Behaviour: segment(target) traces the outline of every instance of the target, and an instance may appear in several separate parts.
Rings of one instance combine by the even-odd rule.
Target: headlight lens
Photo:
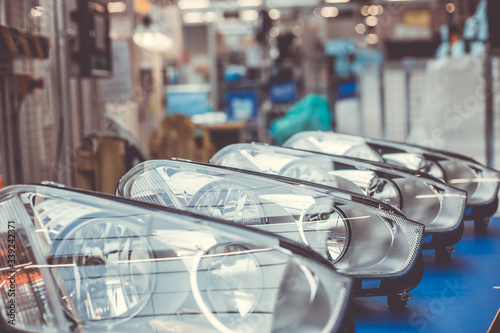
[[[296,134],[287,140],[283,145],[283,147],[293,148],[314,151],[343,156],[347,156],[366,160],[382,162],[383,160],[381,156],[370,148],[365,142],[364,138],[348,135],[341,135],[331,132],[316,132],[304,131]]]
[[[446,182],[450,185],[467,192],[468,196],[467,204],[476,205],[486,204],[494,200],[498,192],[500,177],[500,173],[475,163],[454,158],[448,158],[436,157],[429,154],[425,156],[421,154],[407,153],[399,153],[395,154],[384,154],[383,157],[387,162],[397,164],[407,168],[430,174],[432,176]],[[429,158],[437,158],[434,160]]]
[[[382,201],[394,207],[401,208],[401,201],[399,192],[396,186],[392,181],[382,178],[374,177],[371,181],[368,187],[368,192],[367,192],[369,196]]]
[[[379,154],[378,154],[371,149],[371,148],[364,144],[360,144],[355,146],[354,146],[346,151],[343,155],[351,157],[365,160],[376,161],[383,161]]]
[[[321,234],[325,239],[316,239],[310,236],[315,235],[320,235],[320,233],[314,233],[306,232],[306,245],[323,242],[326,244],[328,258],[333,262],[338,261],[346,251],[350,237],[349,236],[349,227],[346,222],[346,218],[342,211],[331,207],[327,205],[315,205],[307,211],[303,219],[308,222],[302,224],[305,230],[329,230],[325,233]]]
[[[355,193],[363,193],[358,186],[349,180],[334,173],[330,172],[312,158],[313,159],[301,159],[297,161],[294,161],[283,167],[278,173],[278,174],[283,176],[302,180],[315,183],[322,184],[338,188]],[[246,169],[243,165],[241,169]]]
[[[467,197],[465,193],[429,177],[406,170],[398,169],[389,164],[383,163],[362,161],[346,157],[329,155],[294,149],[256,144],[234,144],[224,148],[212,157],[211,163],[225,166],[229,163],[235,167],[247,170],[256,170],[273,175],[282,175],[297,179],[308,181],[366,195],[382,201],[400,210],[410,219],[424,224],[427,232],[445,232],[454,230],[460,225],[464,211]],[[390,154],[402,164],[412,162],[416,169],[424,161],[416,155],[406,154]],[[441,170],[440,166],[435,162],[427,164],[431,170]],[[320,188],[313,188],[317,190],[326,191]],[[272,169],[267,165],[274,165]]]
[[[5,321],[15,320],[16,327],[28,331],[162,331],[173,328],[178,332],[248,332],[305,330],[313,332],[332,332],[338,328],[348,300],[351,282],[347,277],[337,274],[328,263],[305,256],[304,248],[296,252],[292,243],[282,247],[282,239],[216,221],[116,200],[111,197],[96,197],[68,190],[31,186],[15,186],[0,191],[0,246],[5,250],[11,239],[15,254],[14,262],[2,255],[0,295],[1,315]],[[9,223],[15,220],[15,237],[8,239]],[[9,316],[9,308],[15,299],[15,319]]]
[[[410,270],[418,254],[423,230],[422,226],[407,220],[403,216],[390,213],[391,209],[374,201],[371,205],[360,203],[370,201],[362,197],[359,203],[351,202],[352,197],[344,191],[335,196],[332,192],[320,193],[300,186],[296,186],[272,180],[268,178],[204,164],[166,160],[144,162],[127,173],[120,181],[117,194],[123,196],[151,203],[163,202],[176,203],[173,207],[210,216],[220,217],[233,222],[249,225],[290,238],[307,245],[340,267],[342,272],[358,277],[390,277],[403,275]],[[364,248],[372,253],[362,255],[354,247]],[[373,258],[366,261],[352,258],[354,255]],[[399,252],[397,260],[392,260],[397,247]],[[164,193],[169,193],[176,198],[164,198]],[[182,178],[196,181],[178,181]],[[372,237],[373,233],[378,234],[380,238]],[[370,229],[372,234],[364,231]],[[351,232],[355,228],[360,231]],[[396,232],[386,232],[390,229]]]
[[[288,177],[300,179],[307,181],[319,183],[331,183],[329,175],[322,170],[311,163],[305,161],[297,162],[295,161],[290,164],[284,167],[280,172],[281,175]]]
[[[448,184],[468,192],[468,204],[477,205],[487,204],[493,201],[498,196],[500,177],[500,173],[496,171],[475,163],[466,161],[461,161],[457,159],[441,160],[439,163],[446,172]]]
[[[117,322],[126,321],[138,314],[146,305],[149,300],[150,294],[157,282],[154,275],[155,267],[150,263],[153,258],[153,254],[146,238],[142,236],[142,232],[134,223],[125,218],[120,220],[114,219],[95,219],[76,225],[63,236],[53,240],[54,252],[51,264],[56,267],[60,266],[59,272],[64,280],[66,289],[73,292],[69,294],[82,321],[92,323],[96,326],[107,326],[110,320]]]
[[[200,214],[219,218],[246,225],[256,225],[265,224],[264,214],[259,203],[257,198],[250,191],[246,190],[244,186],[234,182],[215,181],[198,190],[191,200],[192,204],[189,208],[190,211]]]
[[[437,163],[431,160],[425,159],[421,154],[407,153],[388,153],[383,155],[384,161],[388,163],[424,173],[428,174],[444,182],[446,181],[445,177],[445,173],[442,167]]]
[[[498,192],[500,177],[500,173],[475,163],[454,158],[445,159],[437,157],[436,160],[431,160],[432,156],[425,156],[420,154],[406,153],[400,153],[396,154],[384,154],[383,156],[386,161],[390,163],[394,163],[405,167],[411,169],[426,173],[436,178],[446,182],[450,185],[467,192],[468,196],[467,204],[474,205],[486,204],[494,200]]]
[[[424,160],[422,164],[419,168],[419,171],[426,173],[434,177],[435,178],[440,180],[444,182],[446,181],[444,170],[442,168],[439,164],[433,161],[429,160]]]

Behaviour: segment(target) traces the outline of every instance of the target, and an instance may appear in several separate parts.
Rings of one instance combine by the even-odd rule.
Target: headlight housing
[[[263,144],[236,144],[225,147],[212,157],[210,162],[214,164],[228,166],[276,175],[281,175],[338,188],[363,194],[382,201],[402,211],[407,218],[425,224],[425,232],[446,232],[454,230],[460,225],[465,208],[466,200],[466,193],[446,185],[431,177],[407,170],[403,171],[383,163],[363,161],[347,157],[335,156],[294,149],[264,145]]]
[[[331,261],[340,272],[359,278],[377,278],[402,276],[410,271],[418,256],[423,234],[423,225],[408,220],[401,214],[393,213],[393,209],[380,202],[338,190],[338,192],[322,193],[299,186],[290,185],[242,171],[238,172],[221,167],[193,162],[173,160],[146,161],[132,169],[120,180],[117,190],[118,195],[142,201],[163,205],[225,219],[232,222],[241,223],[282,235],[305,244]]]
[[[407,144],[330,132],[299,132],[284,143],[284,147],[296,148],[332,154],[337,154],[365,159],[373,161],[381,161],[430,174],[431,175],[446,182],[450,185],[467,192],[468,196],[467,205],[483,205],[488,204],[495,200],[498,194],[500,178],[500,172],[487,167],[467,157],[458,154]]]
[[[161,331],[174,328],[178,332],[284,332],[298,330],[317,332],[332,332],[337,329],[345,311],[351,287],[350,279],[337,273],[328,262],[300,245],[264,232],[259,232],[220,221],[103,195],[85,193],[42,186],[11,186],[0,191],[0,245],[4,251],[12,249],[11,257],[2,256],[0,303],[4,322],[15,321],[13,328],[28,331],[90,332]]]

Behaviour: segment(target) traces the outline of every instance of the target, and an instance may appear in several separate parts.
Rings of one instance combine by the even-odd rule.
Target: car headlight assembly
[[[391,207],[378,201],[340,190],[336,193],[321,193],[304,187],[284,183],[250,173],[213,165],[177,160],[159,160],[141,163],[130,171],[120,180],[117,190],[117,195],[146,202],[165,205],[187,211],[220,218],[272,232],[305,244],[329,260],[341,272],[356,278],[387,278],[403,276],[411,270],[417,259],[423,235],[423,226],[407,219]]]
[[[430,160],[425,159],[421,154],[407,153],[389,153],[384,155],[384,161],[392,165],[394,165],[428,174],[441,181],[446,182],[445,172],[441,166],[437,162]]]
[[[377,199],[398,209],[408,218],[424,224],[426,233],[445,232],[453,231],[459,227],[464,213],[466,201],[466,193],[444,184],[437,180],[417,172],[395,168],[388,164],[377,162],[369,162],[347,157],[328,155],[301,150],[253,143],[254,144],[236,144],[225,147],[212,157],[210,163],[231,167],[270,174],[284,176],[333,187],[361,194]]]
[[[382,161],[399,166],[429,174],[445,182],[449,185],[465,191],[468,193],[467,206],[488,205],[497,199],[500,180],[500,172],[487,167],[467,157],[458,154],[402,143],[329,132],[299,132],[284,143],[284,147],[296,148],[332,154],[343,155],[373,161]]]
[[[0,331],[29,332],[119,332],[133,331],[220,332],[335,332],[340,326],[350,296],[351,279],[336,272],[329,262],[304,246],[280,237],[216,219],[100,194],[45,186],[10,186],[0,191],[0,246],[4,254],[1,258],[0,276]]]
[[[436,158],[437,162],[445,172],[448,184],[468,192],[469,196],[468,205],[482,205],[487,204],[495,200],[498,193],[500,177],[500,173],[496,171],[481,165],[477,162],[461,160],[455,158],[445,159]],[[426,158],[430,159],[430,155],[426,155]]]

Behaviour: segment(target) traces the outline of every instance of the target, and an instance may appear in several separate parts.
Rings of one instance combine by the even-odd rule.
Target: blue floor
[[[405,309],[398,311],[390,311],[386,304],[386,297],[359,298],[353,301],[354,312],[357,332],[396,332],[401,333],[420,332],[487,332],[500,307],[500,218],[494,218],[489,225],[487,233],[475,234],[472,222],[465,222],[465,232],[461,241],[455,245],[456,249],[449,262],[439,264],[434,260],[434,251],[424,251],[425,274],[422,280],[418,286],[411,292],[413,296]]]

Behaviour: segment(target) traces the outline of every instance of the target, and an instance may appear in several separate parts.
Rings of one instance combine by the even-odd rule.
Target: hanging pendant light
[[[153,22],[148,14],[143,17],[142,23],[135,28],[133,35],[133,41],[139,46],[147,50],[154,52],[166,52],[172,49],[174,45],[172,38],[167,35],[162,27],[158,24]]]

